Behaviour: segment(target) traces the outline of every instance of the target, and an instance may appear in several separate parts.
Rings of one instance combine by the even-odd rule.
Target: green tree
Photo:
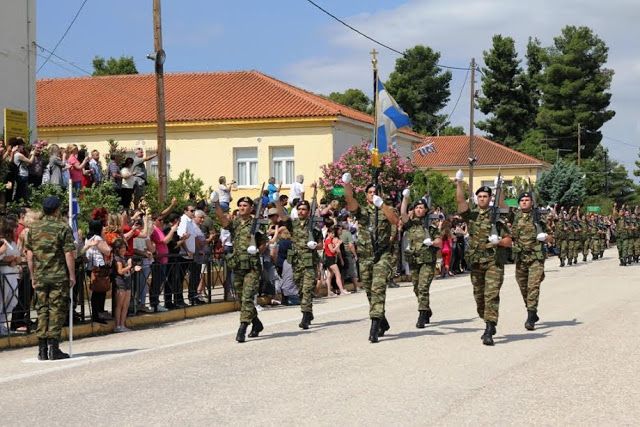
[[[463,126],[449,126],[449,125],[444,127],[444,128],[440,133],[441,136],[453,136],[466,135]]]
[[[91,75],[96,76],[119,75],[132,74],[138,74],[134,59],[131,55],[131,57],[122,56],[117,59],[111,56],[107,61],[106,59],[97,55],[92,61],[94,71]]]
[[[358,89],[348,89],[343,92],[332,92],[327,98],[333,101],[348,107],[370,114],[373,112],[371,99],[366,96],[364,92]]]
[[[638,157],[638,159],[634,162],[635,164],[635,168],[633,172],[633,175],[637,177],[640,177],[640,151]]]
[[[582,163],[581,168],[585,175],[585,186],[587,196],[593,197],[602,196],[610,198],[621,204],[632,204],[637,198],[637,188],[630,177],[626,168],[618,162],[609,158],[608,153],[608,149],[598,145],[595,149],[591,158],[585,159]]]
[[[202,200],[207,200],[211,192],[211,188],[207,189],[204,188],[204,183],[201,179],[197,177],[188,169],[181,172],[176,179],[168,179],[167,188],[167,200],[171,200],[174,196],[178,201],[175,208],[176,212],[182,213],[184,208],[195,201]],[[169,204],[161,205],[158,200],[158,179],[152,175],[148,175],[147,184],[145,187],[145,196],[143,202],[151,213],[161,212]]]
[[[384,87],[410,117],[412,121],[414,131],[425,134],[435,133],[437,127],[447,119],[445,115],[435,115],[449,102],[450,92],[450,83],[452,76],[450,71],[443,71],[438,65],[441,54],[426,46],[418,45],[405,51],[404,56],[397,59],[395,68]]]
[[[413,174],[411,180],[411,190],[410,203],[414,202],[422,197],[427,195],[431,190],[432,200],[432,207],[441,206],[447,214],[457,212],[456,189],[456,184],[444,174],[430,170],[416,170]]]
[[[548,49],[542,59],[544,69],[541,81],[542,101],[536,120],[537,125],[548,135],[559,138],[551,144],[553,148],[571,149],[577,152],[577,132],[578,124],[582,126],[581,144],[586,145],[582,156],[589,157],[603,138],[599,128],[616,114],[608,109],[611,97],[609,90],[614,72],[610,69],[604,68],[608,57],[608,47],[589,27],[568,26],[563,28],[560,36],[554,39],[554,45]]]
[[[513,148],[520,143],[531,122],[527,121],[529,115],[527,94],[525,93],[526,79],[518,59],[513,38],[500,35],[494,35],[492,49],[483,52],[484,61],[486,65],[483,69],[482,86],[483,96],[478,97],[476,103],[482,113],[490,116],[476,124],[478,128],[488,133],[491,139]]]
[[[561,160],[554,164],[552,168],[547,171],[543,172],[537,182],[536,186],[540,196],[544,202],[551,204],[558,203],[558,205],[567,207],[581,205],[586,195],[584,186],[583,173],[575,164]]]
[[[539,110],[542,94],[540,88],[541,83],[543,66],[542,61],[545,51],[538,39],[529,37],[525,57],[527,64],[526,72],[521,80],[524,99],[523,100],[523,106],[527,113],[525,120],[531,126],[533,126]]]

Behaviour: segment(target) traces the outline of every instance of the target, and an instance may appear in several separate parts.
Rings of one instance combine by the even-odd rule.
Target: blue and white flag
[[[418,148],[418,150],[417,150],[420,155],[423,156],[429,153],[435,153],[436,151],[433,143],[430,143]]]
[[[409,117],[389,94],[384,87],[380,79],[378,77],[378,96],[376,104],[376,113],[378,121],[378,150],[381,155],[388,151],[390,145],[395,144],[393,137],[398,130],[405,127],[411,127],[411,121]],[[371,147],[374,148],[373,141]]]
[[[69,208],[69,226],[71,227],[76,244],[80,245],[78,234],[78,217],[80,213],[80,209],[78,200],[76,192],[73,190],[71,185],[69,185],[69,195],[70,199]]]

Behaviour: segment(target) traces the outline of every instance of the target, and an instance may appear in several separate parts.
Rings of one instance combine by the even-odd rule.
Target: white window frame
[[[246,188],[257,187],[259,179],[258,162],[258,151],[257,147],[243,147],[234,149],[234,172],[236,184],[238,188]],[[242,149],[246,152],[250,150],[255,150],[255,157],[249,157],[237,158]],[[239,169],[240,164],[245,164],[245,173],[244,180],[247,184],[241,184],[240,167]],[[251,182],[251,165],[255,162],[256,174],[256,178],[255,182]]]
[[[291,187],[295,182],[295,150],[293,146],[287,146],[283,147],[271,147],[271,176],[275,178],[277,186],[281,181],[284,187]],[[287,164],[289,161],[291,164],[291,169],[293,172],[289,183],[286,178]],[[291,154],[289,155],[275,154],[280,149],[291,149]],[[276,167],[277,163],[280,163],[280,169],[284,176],[276,176]]]

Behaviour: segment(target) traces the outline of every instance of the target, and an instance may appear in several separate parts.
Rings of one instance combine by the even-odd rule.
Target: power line
[[[338,22],[355,32],[373,42],[383,47],[404,57],[406,56],[404,53],[385,44],[376,40],[359,30],[355,28],[336,16],[320,6],[312,0],[306,0],[311,4]],[[458,67],[436,64],[440,67],[448,69],[461,70],[469,70],[469,68]]]
[[[54,47],[53,49],[43,63],[38,69],[36,72],[36,74],[40,72],[40,71],[49,60],[68,33],[78,17],[88,0],[84,0],[74,17],[70,23],[62,36]]]
[[[609,137],[605,135],[601,135],[604,136],[602,137],[607,139],[621,144],[626,145],[631,147],[640,148],[640,146],[629,143],[626,142],[621,140]]]
[[[434,133],[438,132],[443,125],[450,120],[450,119],[455,111],[458,104],[460,100],[468,80],[470,69],[467,69],[467,71],[462,87],[455,103],[451,111],[444,121],[437,127],[435,131],[431,133],[430,137],[434,135]]]

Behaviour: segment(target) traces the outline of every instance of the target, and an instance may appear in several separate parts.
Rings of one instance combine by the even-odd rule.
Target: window
[[[272,176],[275,178],[276,184],[281,182],[285,185],[292,185],[294,182],[294,147],[276,147],[271,150],[272,158]]]
[[[257,159],[257,148],[239,148],[235,150],[235,156],[236,164],[235,173],[237,180],[237,184],[239,187],[248,186],[258,186]]]
[[[147,169],[148,175],[152,175],[158,178],[158,157],[155,157],[147,163]],[[171,161],[170,150],[166,149],[165,152],[166,168],[166,172],[167,176],[170,176],[171,166]],[[152,156],[150,155],[156,154],[157,150],[146,150],[145,157]]]

